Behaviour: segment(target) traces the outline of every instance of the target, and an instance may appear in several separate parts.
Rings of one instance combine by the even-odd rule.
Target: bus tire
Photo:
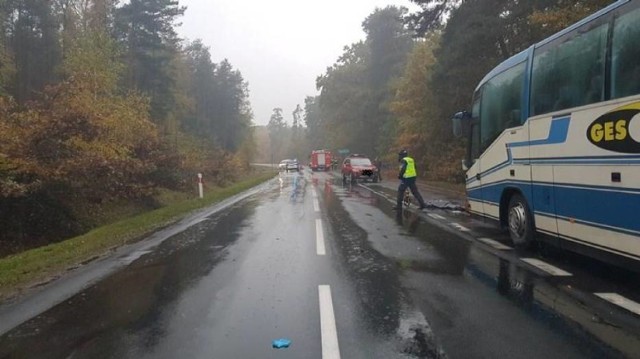
[[[527,248],[531,247],[535,240],[535,228],[532,215],[526,200],[521,194],[515,193],[510,199],[507,214],[507,223],[510,236],[515,246],[519,248]]]

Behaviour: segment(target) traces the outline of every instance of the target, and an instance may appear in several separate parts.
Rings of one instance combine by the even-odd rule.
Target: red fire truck
[[[331,161],[332,159],[331,152],[327,150],[313,150],[311,154],[311,158],[310,165],[312,171],[328,171],[331,167]]]

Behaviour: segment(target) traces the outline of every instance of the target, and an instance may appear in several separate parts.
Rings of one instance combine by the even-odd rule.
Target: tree
[[[389,6],[383,9],[377,9],[363,21],[362,27],[367,36],[366,39],[366,44],[369,50],[369,61],[368,68],[370,85],[376,88],[382,88],[386,87],[391,79],[401,73],[406,60],[407,55],[410,51],[413,45],[410,34],[403,20],[407,12],[407,8],[401,8]]]
[[[4,96],[8,95],[8,89],[13,84],[15,73],[15,63],[8,47],[6,31],[0,31],[0,96]],[[5,4],[6,0],[2,0],[0,3],[0,19],[2,19],[4,23],[7,16],[5,12]]]
[[[12,83],[8,86],[11,93],[20,104],[35,98],[43,90],[45,85],[55,83],[57,79],[56,70],[61,60],[61,50],[58,31],[60,24],[55,14],[52,2],[47,0],[6,0],[3,5],[5,37],[15,65],[15,75]]]
[[[356,143],[360,146],[367,145],[367,149],[358,147],[360,152],[365,152],[371,148],[371,137],[366,138],[367,111],[373,108],[368,103],[371,89],[367,85],[367,71],[368,49],[364,43],[360,42],[345,48],[345,52],[332,67],[328,68],[326,73],[317,78],[317,87],[320,91],[319,99],[316,101],[322,120],[312,131],[323,134],[319,137],[321,148],[346,148]],[[362,142],[363,138],[367,142]]]
[[[287,131],[287,125],[282,114],[283,110],[280,108],[274,108],[269,122],[267,126],[268,127],[270,143],[271,163],[273,163],[278,158],[284,157],[282,152],[286,144],[285,141],[285,135]]]
[[[565,28],[585,17],[610,4],[612,0],[581,0],[577,1],[559,0],[547,8],[535,10],[529,17],[529,21],[531,25],[542,29],[549,33],[553,33]]]
[[[311,149],[305,139],[305,134],[306,130],[303,125],[302,121],[304,112],[301,106],[298,103],[292,113],[292,125],[291,127],[289,144],[287,152],[291,154],[296,158],[300,159],[305,158]]]
[[[172,60],[177,54],[177,35],[174,28],[176,19],[184,13],[186,7],[180,7],[177,0],[132,0],[116,10],[115,18],[117,34],[125,51],[128,68],[126,79],[128,86],[134,90],[138,90],[150,97],[151,101],[151,117],[158,123],[165,121],[175,104],[174,89],[175,84],[173,76]]]
[[[418,36],[423,36],[428,32],[442,27],[445,23],[447,18],[452,10],[458,7],[464,0],[410,0],[419,6],[421,10],[408,16],[407,21],[411,28],[415,31]]]
[[[306,131],[305,136],[308,150],[326,148],[332,144],[326,140],[332,136],[329,134],[330,129],[326,127],[321,115],[320,104],[320,96],[308,96],[305,98],[304,113],[304,122],[306,126]]]
[[[367,36],[366,43],[370,50],[370,59],[368,67],[369,77],[370,99],[368,103],[367,119],[366,134],[371,139],[369,148],[365,148],[368,153],[378,155],[388,152],[393,142],[395,127],[395,123],[389,111],[389,103],[393,97],[392,82],[400,76],[406,63],[407,56],[413,46],[413,42],[403,19],[407,12],[407,8],[389,6],[383,9],[377,9],[364,21],[362,26]]]
[[[298,104],[297,103],[296,107],[292,113],[292,120],[293,118],[292,126],[295,132],[302,124],[301,119],[302,121],[302,115],[303,111],[300,105]]]
[[[213,130],[216,135],[219,142],[224,149],[231,151],[235,151],[243,141],[249,128],[251,123],[252,115],[248,98],[248,85],[244,80],[240,72],[234,69],[228,60],[224,59],[217,67],[215,74],[215,86],[213,103],[216,119],[213,124]]]
[[[462,174],[457,159],[464,157],[464,146],[460,141],[456,141],[453,137],[447,121],[443,121],[439,114],[439,108],[434,91],[429,82],[436,64],[435,52],[439,45],[439,33],[432,33],[416,44],[411,54],[402,78],[398,81],[396,94],[390,107],[397,120],[397,133],[394,144],[396,148],[406,148],[415,158],[422,176],[434,180],[454,182],[460,180]],[[387,160],[395,160],[394,156],[390,155]]]
[[[215,73],[216,67],[211,58],[209,50],[199,39],[186,46],[184,50],[185,59],[188,69],[190,78],[187,92],[187,96],[193,100],[194,112],[183,123],[185,130],[195,134],[203,134],[213,139],[214,133],[214,129],[211,123],[214,115],[214,105],[211,98],[215,92]]]
[[[392,83],[400,76],[408,53],[412,46],[412,39],[402,20],[406,9],[390,6],[383,9],[376,9],[363,23],[363,28],[367,36],[366,40],[346,47],[343,54],[333,66],[317,79],[317,86],[321,91],[318,103],[320,112],[321,126],[310,129],[310,133],[322,132],[325,143],[322,147],[347,148],[373,156],[388,151],[393,141],[394,122],[389,112],[389,102],[393,96]]]

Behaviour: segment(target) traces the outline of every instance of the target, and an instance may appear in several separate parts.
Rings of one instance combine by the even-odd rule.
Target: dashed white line
[[[442,216],[434,213],[428,213],[427,215],[432,218],[442,220],[446,219]]]
[[[544,271],[554,276],[572,276],[572,274],[559,268],[547,263],[534,258],[521,258],[522,261],[527,263]]]
[[[320,211],[319,204],[318,200],[315,197],[313,200],[313,207],[315,212],[319,212]]]
[[[315,189],[312,189],[312,196],[313,198],[317,198],[318,196],[318,195]]]
[[[319,285],[318,289],[319,293],[319,301],[321,330],[322,352],[322,359],[340,359],[340,355],[337,332],[331,294],[331,290],[329,285]]]
[[[316,243],[317,255],[325,255],[326,253],[324,238],[323,230],[322,221],[321,219],[316,219]]]
[[[457,223],[453,222],[451,222],[450,225],[457,229],[461,231],[468,232],[470,232],[471,231],[467,228]]]
[[[593,293],[597,296],[629,311],[636,314],[640,315],[640,304],[627,298],[616,293]]]
[[[499,250],[511,250],[514,248],[505,245],[492,239],[486,238],[481,238],[478,238],[478,242],[479,241]]]

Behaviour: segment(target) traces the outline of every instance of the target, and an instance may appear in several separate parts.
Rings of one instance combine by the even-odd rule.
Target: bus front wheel
[[[529,247],[533,244],[535,235],[535,228],[533,222],[533,218],[526,200],[521,194],[516,193],[511,198],[509,202],[508,213],[508,227],[511,239],[516,247],[523,248]]]

